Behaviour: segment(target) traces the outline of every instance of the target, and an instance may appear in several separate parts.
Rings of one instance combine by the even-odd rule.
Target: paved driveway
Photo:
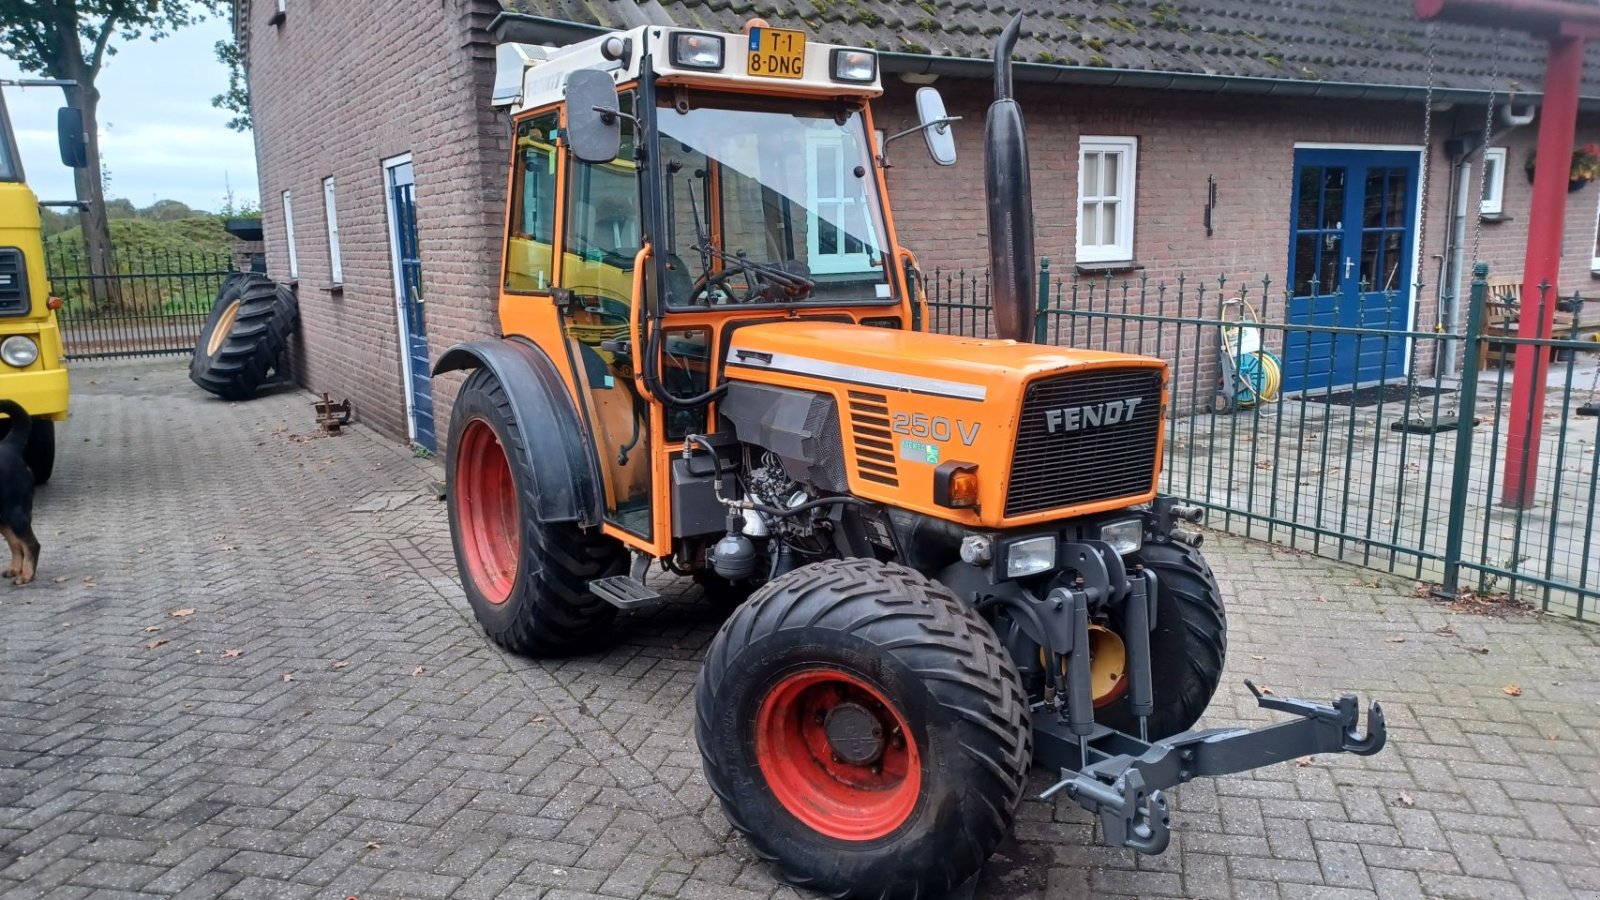
[[[692,679],[717,620],[693,595],[651,616],[623,618],[609,653],[556,663],[507,658],[480,639],[455,580],[444,509],[428,495],[432,465],[364,432],[317,438],[308,395],[288,391],[234,406],[200,394],[173,362],[79,368],[56,481],[39,495],[37,529],[45,545],[37,584],[0,588],[0,893],[8,897],[340,897],[792,898],[731,834],[704,785],[692,737]],[[1068,803],[1025,802],[1015,837],[989,865],[979,895],[987,898],[1146,897],[1600,897],[1600,639],[1568,621],[1464,614],[1412,596],[1411,584],[1258,544],[1218,538],[1208,549],[1233,605],[1228,676],[1207,723],[1263,722],[1239,682],[1250,676],[1279,692],[1323,699],[1344,688],[1383,699],[1391,725],[1391,749],[1372,759],[1318,759],[1177,790],[1173,849],[1153,859],[1096,846],[1089,818]]]

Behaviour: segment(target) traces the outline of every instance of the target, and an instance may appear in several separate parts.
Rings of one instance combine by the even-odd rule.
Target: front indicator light
[[[722,36],[689,32],[681,32],[673,34],[670,55],[672,64],[676,67],[715,71],[724,68],[724,45]]]
[[[1056,567],[1057,559],[1057,539],[1053,534],[1016,541],[1006,547],[1005,574],[1007,578],[1018,578],[1050,571]]]
[[[877,78],[877,54],[865,50],[842,48],[837,48],[832,51],[832,76],[835,81],[862,83],[871,83]]]
[[[29,337],[21,335],[14,335],[0,342],[0,359],[7,364],[17,368],[24,368],[34,363],[38,358],[38,345]]]
[[[948,508],[973,508],[978,506],[978,487],[977,464],[954,461],[947,461],[936,468],[934,474],[933,497],[935,503]]]
[[[1137,518],[1103,524],[1100,528],[1100,539],[1108,544],[1120,555],[1127,555],[1137,551],[1142,547],[1143,529],[1143,520]]]

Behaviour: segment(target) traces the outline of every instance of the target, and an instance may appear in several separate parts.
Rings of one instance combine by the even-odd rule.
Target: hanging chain
[[[1426,28],[1427,61],[1423,124],[1423,149],[1419,182],[1419,207],[1421,211],[1417,246],[1426,252],[1426,248],[1431,161],[1433,150],[1431,139],[1431,125],[1433,116],[1435,75],[1436,23],[1430,22]],[[1415,267],[1416,292],[1420,295],[1423,284],[1422,267],[1420,259]]]
[[[1500,55],[1496,52],[1493,56],[1489,84],[1489,91],[1485,114],[1482,147],[1480,158],[1481,171],[1480,178],[1480,211],[1482,201],[1487,195],[1490,185],[1489,176],[1488,153],[1493,135],[1493,122],[1500,62]],[[1474,227],[1471,263],[1474,265],[1481,260],[1479,255],[1483,221],[1480,212]],[[1499,28],[1496,33],[1496,48],[1504,47],[1504,28]],[[1501,176],[1503,184],[1505,174],[1502,171]],[[1462,203],[1466,202],[1466,198],[1462,197]]]

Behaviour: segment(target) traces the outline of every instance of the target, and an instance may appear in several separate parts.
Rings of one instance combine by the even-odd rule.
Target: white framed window
[[[1085,136],[1080,139],[1077,232],[1077,261],[1082,263],[1128,261],[1133,260],[1137,142],[1136,137]]]
[[[1480,210],[1481,215],[1500,215],[1503,211],[1503,198],[1505,182],[1507,151],[1505,148],[1489,148],[1484,151],[1483,160],[1485,171]]]
[[[335,181],[333,177],[328,177],[323,180],[323,189],[325,205],[325,214],[330,256],[330,271],[332,284],[339,285],[343,284],[342,262],[338,231],[335,191]]]
[[[299,278],[292,203],[292,191],[286,190],[281,194],[290,277],[295,279]]]

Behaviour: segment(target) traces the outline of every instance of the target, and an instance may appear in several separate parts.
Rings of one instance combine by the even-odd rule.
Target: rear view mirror
[[[63,107],[58,110],[57,123],[60,159],[63,165],[76,169],[84,168],[88,166],[86,139],[84,128],[84,122],[81,110],[71,107]]]
[[[957,158],[953,131],[949,124],[957,119],[948,116],[941,94],[933,87],[923,86],[916,91],[916,104],[920,123],[931,156],[938,165],[945,166],[953,165]]]
[[[610,74],[596,69],[582,69],[569,73],[566,84],[567,119],[567,144],[574,156],[582,162],[596,164],[606,163],[615,159],[620,149],[621,132],[617,90]]]

